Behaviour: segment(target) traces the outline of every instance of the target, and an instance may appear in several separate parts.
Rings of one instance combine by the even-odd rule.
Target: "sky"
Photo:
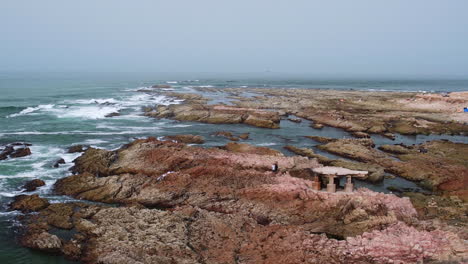
[[[233,1],[213,0],[134,0],[86,0],[74,1],[52,0],[0,0],[0,71],[27,72],[180,72],[259,73],[264,72],[302,74],[313,76],[383,76],[468,77],[468,1],[464,0],[299,0],[237,0]]]

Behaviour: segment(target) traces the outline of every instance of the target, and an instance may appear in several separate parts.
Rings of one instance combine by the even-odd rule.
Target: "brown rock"
[[[31,155],[31,151],[30,148],[24,147],[26,148],[19,148],[14,150],[9,156],[11,158],[25,157],[26,156]]]
[[[312,126],[313,128],[317,129],[321,129],[325,126],[322,124],[318,123],[314,123]]]
[[[46,232],[44,232],[37,234],[33,234],[20,240],[20,244],[25,247],[35,249],[52,253],[59,253],[61,252],[62,242],[56,235],[53,235]]]
[[[352,135],[357,138],[370,138],[370,135],[364,132],[353,132]]]
[[[239,137],[240,139],[245,140],[249,139],[249,133],[242,133],[244,134],[240,134]]]
[[[268,128],[279,128],[280,118],[278,112],[273,112],[261,110],[241,108],[219,105],[189,104],[182,104],[178,105],[159,106],[155,109],[145,113],[148,116],[159,118],[168,118],[183,121],[195,121],[216,124],[235,124],[242,123],[254,126]]]
[[[205,143],[205,141],[203,137],[198,135],[194,135],[189,134],[185,135],[177,135],[165,136],[164,138],[167,140],[172,140],[183,143],[190,144],[201,144]]]
[[[65,164],[65,160],[62,158],[58,160],[54,163],[53,167],[56,168],[57,168],[61,165],[59,164]]]
[[[22,187],[24,190],[25,188],[25,192],[31,192],[36,190],[37,188],[45,185],[45,182],[42,180],[38,179],[34,179],[34,180],[29,181],[25,183]]]
[[[39,195],[35,194],[33,195],[21,195],[14,197],[13,201],[10,205],[10,209],[13,210],[19,210],[23,212],[39,211],[49,206],[49,202],[45,199],[44,198],[40,198]]]
[[[89,146],[79,145],[74,145],[69,147],[67,152],[69,153],[73,153],[84,152],[88,147],[89,149]]]
[[[118,112],[114,112],[110,113],[106,115],[104,116],[108,118],[111,117],[120,116],[120,113]]]
[[[74,173],[81,173],[86,172],[102,176],[108,175],[109,171],[107,170],[109,165],[116,157],[115,153],[105,150],[92,148],[88,148],[83,155],[74,160],[75,164],[70,170]]]
[[[261,155],[278,156],[283,156],[283,154],[279,151],[270,148],[264,147],[260,147],[247,144],[243,143],[236,143],[232,142],[227,144],[222,148],[230,152],[245,153]]]

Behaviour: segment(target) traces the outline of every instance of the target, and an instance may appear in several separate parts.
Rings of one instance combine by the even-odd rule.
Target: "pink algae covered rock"
[[[419,263],[425,260],[434,259],[443,261],[448,260],[456,255],[463,258],[468,258],[468,253],[467,242],[462,240],[453,233],[441,231],[434,231],[430,232],[418,230],[400,222],[381,231],[376,230],[356,237],[351,237],[344,241],[340,241],[345,247],[345,253],[354,261],[371,260],[377,263]]]

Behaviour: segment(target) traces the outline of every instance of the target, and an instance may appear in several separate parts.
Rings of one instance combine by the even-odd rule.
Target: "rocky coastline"
[[[418,134],[437,133],[466,135],[468,128],[466,117],[457,112],[458,106],[468,102],[467,94],[457,93],[450,97],[409,93],[395,93],[288,89],[226,88],[221,92],[230,93],[231,104],[209,104],[209,99],[200,95],[179,93],[154,87],[142,92],[160,93],[183,100],[182,104],[144,108],[145,116],[215,124],[239,124],[268,129],[280,128],[280,120],[288,118],[299,125],[298,117],[313,121],[316,128],[331,126],[354,132],[352,140],[309,136],[310,141],[318,142],[317,148],[347,159],[333,159],[316,153],[313,149],[285,146],[295,156],[287,156],[277,150],[235,142],[215,147],[199,147],[190,144],[203,144],[207,139],[197,135],[173,135],[160,138],[137,139],[115,150],[109,150],[78,146],[69,151],[84,152],[75,161],[70,174],[54,183],[53,192],[58,195],[66,195],[84,202],[54,203],[35,194],[16,196],[9,209],[24,212],[18,218],[22,224],[17,241],[25,247],[65,256],[70,259],[86,263],[454,263],[468,261],[468,162],[468,145],[439,140],[410,146],[400,144],[376,146],[369,134],[380,134],[390,138],[397,134]],[[365,181],[378,182],[384,180],[385,173],[391,173],[415,182],[429,190],[431,194],[397,191],[391,195],[360,188],[350,193],[341,191],[334,193],[312,190],[310,168],[333,166],[370,171]],[[249,134],[235,135],[222,131],[216,134],[233,141],[248,140]],[[245,90],[258,95],[251,97],[241,96]],[[199,91],[219,92],[214,88],[198,88]],[[279,172],[270,171],[273,163],[278,163]],[[428,102],[437,103],[438,109],[427,107]]]

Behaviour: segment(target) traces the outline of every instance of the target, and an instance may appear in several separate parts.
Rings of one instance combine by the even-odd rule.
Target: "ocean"
[[[141,92],[140,89],[156,84],[170,84],[176,91],[193,92],[195,87],[249,87],[364,90],[381,91],[398,91],[441,92],[468,91],[468,80],[361,80],[355,79],[325,80],[301,78],[279,78],[272,75],[257,77],[228,76],[207,78],[196,74],[143,74],[37,73],[0,73],[0,145],[16,142],[27,142],[32,144],[31,149],[32,155],[21,158],[0,161],[0,263],[74,263],[57,256],[53,256],[19,247],[14,239],[18,224],[15,219],[18,212],[7,212],[7,206],[13,197],[22,193],[21,187],[26,181],[38,178],[45,181],[47,185],[34,192],[48,198],[53,202],[73,201],[71,197],[57,196],[52,193],[52,185],[57,179],[69,175],[68,169],[72,166],[72,161],[81,154],[68,154],[66,148],[75,144],[84,144],[99,148],[114,149],[134,139],[151,136],[155,137],[178,134],[202,134],[207,140],[204,146],[216,146],[226,144],[228,139],[211,136],[216,131],[226,130],[238,133],[250,132],[250,138],[247,143],[275,148],[291,156],[282,147],[287,144],[303,147],[314,147],[315,143],[301,136],[310,135],[337,137],[351,137],[348,133],[342,130],[327,127],[321,130],[311,129],[308,120],[298,124],[285,120],[281,121],[281,129],[274,130],[257,128],[241,125],[215,125],[154,119],[142,116],[142,107],[152,105],[167,105],[181,102],[156,93]],[[468,136],[429,135],[407,136],[398,135],[395,142],[380,136],[372,136],[376,144],[402,143],[413,144],[435,139],[447,139],[458,142],[468,143]],[[362,182],[357,184],[379,191],[387,192],[386,187],[391,185],[413,188],[420,188],[413,183],[397,177],[375,185]],[[223,95],[208,95],[216,102],[227,102]],[[67,163],[57,168],[51,166],[62,157]],[[112,117],[105,116],[117,112],[121,115]],[[333,156],[316,149],[320,154]]]

